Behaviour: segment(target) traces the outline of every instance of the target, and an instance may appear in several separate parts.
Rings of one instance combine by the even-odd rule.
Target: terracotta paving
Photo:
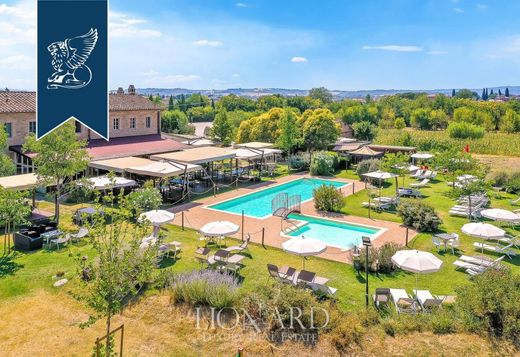
[[[242,195],[254,192],[259,189],[290,181],[299,178],[311,176],[307,175],[290,175],[278,179],[253,185],[202,199],[171,208],[170,211],[177,213],[173,223],[177,225],[181,225],[182,216],[180,212],[184,211],[184,223],[186,227],[198,229],[208,222],[220,220],[226,220],[242,226],[242,216],[206,208],[205,206],[213,204]],[[370,226],[385,229],[373,242],[374,246],[379,246],[387,242],[393,242],[404,245],[406,238],[406,228],[401,227],[398,223],[341,214],[318,212],[314,207],[313,200],[301,204],[301,213],[309,216],[322,217],[345,222]],[[272,216],[262,219],[245,216],[243,234],[251,234],[251,240],[256,243],[262,243],[262,229],[264,229],[264,244],[279,248],[287,238],[281,235],[281,218]],[[329,246],[326,251],[319,257],[342,262],[351,262],[349,250]],[[352,184],[342,189],[344,196],[348,196],[365,188],[365,183],[355,180],[325,178],[329,180],[339,181]],[[413,238],[417,233],[409,229],[409,239]],[[242,235],[242,230],[233,236],[240,239]],[[289,224],[284,222],[284,228],[288,228]]]

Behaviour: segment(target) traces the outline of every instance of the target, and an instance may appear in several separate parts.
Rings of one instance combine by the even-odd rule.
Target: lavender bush
[[[194,271],[180,274],[174,277],[171,286],[173,296],[173,300],[177,303],[183,302],[192,305],[204,305],[217,308],[221,308],[233,306],[238,297],[238,285],[236,279],[231,276],[219,273],[220,272],[209,270],[203,270],[201,271]]]

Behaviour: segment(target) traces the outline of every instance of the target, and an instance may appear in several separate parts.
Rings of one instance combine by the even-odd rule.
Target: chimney
[[[136,90],[134,85],[130,84],[132,85],[129,85],[128,90],[128,94],[130,95],[134,95],[136,94]]]
[[[117,94],[124,94],[124,91],[122,87],[119,87],[117,90]]]

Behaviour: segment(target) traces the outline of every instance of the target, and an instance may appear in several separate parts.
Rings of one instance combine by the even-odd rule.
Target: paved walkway
[[[278,179],[253,185],[219,194],[196,201],[173,207],[169,211],[177,213],[173,224],[181,225],[181,211],[185,211],[185,226],[191,228],[198,229],[208,222],[220,220],[226,220],[242,226],[242,216],[234,214],[205,208],[205,206],[250,193],[262,188],[304,177],[309,177],[309,175],[289,175]],[[385,229],[374,241],[374,246],[379,246],[387,242],[393,242],[404,245],[406,238],[406,230],[397,223],[341,214],[319,212],[314,207],[313,200],[301,204],[301,213],[309,216],[324,217],[349,223],[366,225]],[[288,239],[280,234],[282,223],[281,218],[272,216],[265,219],[261,219],[245,216],[244,221],[244,236],[249,233],[253,242],[262,244],[262,230],[264,230],[264,244],[275,247],[280,248],[283,242]],[[343,262],[351,262],[350,251],[333,247],[329,247],[319,256],[328,259]],[[331,179],[352,184],[343,189],[344,196],[348,196],[365,188],[365,184],[359,180]],[[410,229],[409,239],[413,238],[416,233]],[[241,239],[242,230],[233,236]],[[284,223],[284,228],[288,228],[288,223]]]

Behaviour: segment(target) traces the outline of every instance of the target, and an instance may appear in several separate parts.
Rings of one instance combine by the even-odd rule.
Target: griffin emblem
[[[92,70],[85,64],[94,48],[97,42],[98,36],[97,29],[91,29],[86,34],[79,36],[52,43],[47,48],[52,57],[52,66],[55,72],[48,78],[47,89],[56,89],[60,88],[71,89],[77,89],[82,88],[88,85],[92,78]]]

